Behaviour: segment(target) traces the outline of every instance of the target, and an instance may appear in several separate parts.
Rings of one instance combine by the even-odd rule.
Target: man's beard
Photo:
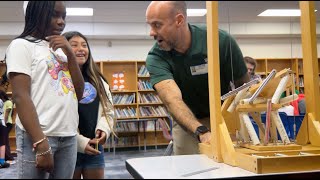
[[[167,43],[163,41],[162,42],[161,44],[165,46],[162,46],[158,44],[159,48],[164,51],[170,51],[174,49],[174,44],[170,42],[168,43]]]

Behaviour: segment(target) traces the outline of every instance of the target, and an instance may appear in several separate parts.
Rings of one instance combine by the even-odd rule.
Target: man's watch
[[[198,142],[202,142],[200,140],[200,135],[203,134],[204,134],[210,131],[206,126],[202,125],[200,125],[200,127],[199,125],[194,133],[195,137],[200,141]]]

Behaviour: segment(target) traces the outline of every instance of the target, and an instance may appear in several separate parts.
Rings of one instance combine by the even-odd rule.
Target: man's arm
[[[159,96],[167,108],[169,112],[173,115],[176,121],[187,129],[192,132],[195,132],[198,126],[202,125],[201,124],[188,107],[183,101],[181,92],[174,80],[170,79],[166,80],[163,80],[153,86],[156,90]]]
[[[246,72],[242,77],[236,80],[235,81],[235,88],[236,88],[244,84],[245,83],[249,82],[250,80],[250,78],[248,74]]]

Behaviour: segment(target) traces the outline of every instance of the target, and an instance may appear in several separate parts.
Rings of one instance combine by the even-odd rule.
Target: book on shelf
[[[303,77],[299,77],[299,87],[304,87],[304,78]]]
[[[124,137],[114,138],[114,145],[118,147],[121,146],[132,146],[136,145],[137,147],[138,143],[138,136],[128,136]]]
[[[139,70],[138,72],[138,76],[150,76],[149,73],[149,72],[146,67],[145,65],[142,65]]]
[[[168,113],[166,109],[162,106],[155,106],[157,107],[151,106],[145,106],[141,107],[141,105],[139,108],[141,116],[146,116],[144,117],[151,116],[167,116]]]
[[[138,90],[153,90],[153,89],[149,80],[143,80],[139,79],[138,84]]]
[[[140,132],[143,132],[144,128],[147,132],[148,131],[161,130],[161,127],[159,122],[155,121],[143,121],[145,122],[141,122],[141,126],[139,126],[140,130]],[[156,130],[155,128],[156,126]]]
[[[113,100],[114,104],[130,104],[135,103],[135,93],[131,93],[133,94],[114,94],[113,96]]]
[[[120,118],[131,118],[136,117],[136,113],[135,108],[131,107],[128,107],[124,108],[115,108],[115,116],[117,119]]]
[[[139,103],[162,103],[162,102],[158,95],[153,93],[141,94],[140,92],[138,95],[138,99]]]
[[[162,126],[165,125],[165,128],[170,129],[170,127],[166,121],[166,120],[162,118],[158,118],[157,120],[153,121],[154,120],[146,121],[139,121],[133,122],[117,121],[116,126],[116,132],[138,132],[138,126],[139,128],[139,132],[143,132],[144,130],[147,131],[162,130]],[[139,122],[139,126],[138,124]]]
[[[116,124],[116,132],[137,132],[138,130],[138,126],[136,122],[126,122],[118,121]]]

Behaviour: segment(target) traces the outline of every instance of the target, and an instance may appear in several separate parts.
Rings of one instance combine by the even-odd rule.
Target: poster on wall
[[[123,72],[115,72],[114,74],[113,72],[112,78],[113,76],[112,82],[113,82],[112,86],[112,90],[116,90],[120,91],[125,89],[125,85],[124,74]]]

